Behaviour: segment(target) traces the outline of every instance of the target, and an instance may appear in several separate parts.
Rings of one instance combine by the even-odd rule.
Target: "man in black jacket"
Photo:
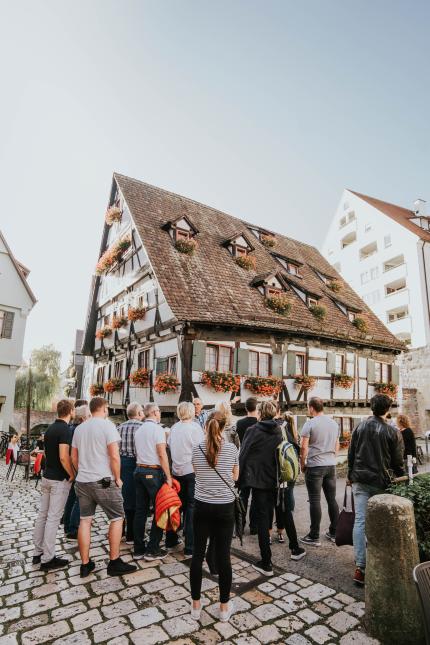
[[[404,474],[403,461],[403,442],[399,431],[386,422],[386,416],[391,406],[392,401],[390,397],[379,393],[373,397],[370,402],[373,415],[360,424],[353,432],[348,454],[348,483],[352,483],[355,502],[355,519],[353,537],[356,567],[353,580],[358,584],[363,585],[365,577],[366,555],[365,520],[368,500],[375,495],[384,493],[391,481],[391,472],[400,477]]]
[[[240,477],[239,488],[248,487],[252,488],[252,493],[258,530],[259,545],[262,559],[253,568],[267,576],[273,575],[269,532],[272,522],[277,490],[277,458],[276,449],[282,441],[282,431],[274,419],[277,413],[276,405],[269,400],[260,404],[259,408],[260,420],[246,431],[239,455]]]

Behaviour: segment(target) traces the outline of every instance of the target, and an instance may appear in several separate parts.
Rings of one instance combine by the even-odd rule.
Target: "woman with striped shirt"
[[[219,615],[221,621],[227,622],[234,611],[229,600],[232,581],[232,570],[230,558],[230,550],[234,527],[234,483],[239,477],[238,451],[235,445],[226,441],[222,435],[226,424],[226,418],[216,411],[206,423],[206,438],[197,446],[193,447],[192,462],[196,477],[194,518],[193,519],[194,543],[190,574],[191,593],[192,597],[191,614],[197,621],[200,617],[201,607],[201,599],[202,569],[208,538],[213,538],[215,543],[215,556],[219,577],[220,601]]]

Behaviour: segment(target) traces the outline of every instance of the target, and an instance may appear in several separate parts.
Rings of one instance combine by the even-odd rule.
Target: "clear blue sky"
[[[305,1],[173,0],[69,0],[17,1],[0,0],[1,99],[0,104],[0,164],[3,204],[0,225],[17,257],[32,269],[30,282],[39,300],[29,319],[25,351],[52,341],[65,355],[72,349],[75,328],[84,325],[91,274],[96,262],[112,171],[118,171],[193,198],[319,246],[344,186],[409,207],[417,196],[429,199],[430,3],[418,0]]]

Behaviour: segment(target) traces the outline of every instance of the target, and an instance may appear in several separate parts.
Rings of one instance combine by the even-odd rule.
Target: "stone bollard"
[[[383,494],[374,496],[369,500],[366,521],[367,555],[365,597],[366,617],[366,625],[370,634],[376,637],[385,645],[420,645],[425,643],[423,626],[419,600],[412,574],[414,566],[419,563],[419,557],[413,508],[411,501],[395,495]]]

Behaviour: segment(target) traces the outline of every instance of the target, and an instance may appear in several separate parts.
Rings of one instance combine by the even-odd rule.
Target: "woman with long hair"
[[[217,403],[215,407],[215,411],[220,413],[221,416],[225,417],[226,421],[225,427],[223,432],[224,438],[228,441],[232,443],[239,449],[240,447],[240,441],[234,421],[230,401],[222,401]]]
[[[230,556],[230,550],[234,527],[234,483],[238,478],[239,473],[238,458],[238,451],[235,445],[227,441],[223,435],[226,423],[226,417],[215,411],[205,425],[206,437],[199,445],[193,448],[192,462],[195,473],[195,502],[193,522],[194,542],[190,574],[191,594],[192,598],[191,615],[196,620],[200,619],[201,603],[202,566],[205,555],[208,538],[214,538],[215,559],[219,577],[220,600],[219,617],[221,621],[228,622],[233,612],[233,607],[229,602],[232,580],[232,570]]]
[[[411,426],[410,420],[408,416],[404,414],[398,414],[396,420],[398,429],[399,427],[404,444],[404,458],[406,473],[407,471],[407,456],[410,455],[416,459],[417,455],[416,442],[415,436]],[[418,472],[416,462],[413,466],[413,472],[414,474]]]

